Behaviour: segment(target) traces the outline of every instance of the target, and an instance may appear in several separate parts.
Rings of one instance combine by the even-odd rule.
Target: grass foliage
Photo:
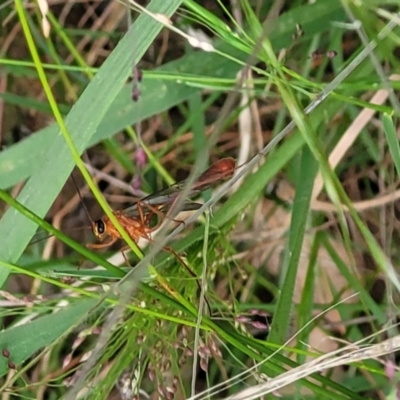
[[[46,6],[45,0],[30,4],[17,0],[0,5],[3,24],[0,60],[0,200],[0,281],[1,285],[0,392],[15,398],[50,399],[228,398],[232,399],[281,398],[352,399],[397,398],[397,352],[400,342],[397,325],[397,302],[400,290],[398,271],[398,214],[400,155],[398,136],[399,99],[399,4],[388,1],[273,1],[239,1],[151,0],[145,8],[134,2],[101,1]],[[203,194],[204,206],[174,228],[165,227],[146,245],[134,242],[118,223],[111,210],[124,208],[137,188],[149,194],[190,174],[189,181],[223,156],[237,159],[237,174],[218,189]],[[72,172],[91,215],[108,215],[130,248],[128,268],[120,251],[124,244],[101,251],[90,250],[84,245],[93,242],[80,198],[69,178]],[[199,277],[197,282],[163,246],[171,246]],[[143,71],[143,80],[130,79],[136,65]],[[138,102],[132,100],[132,87],[140,91]],[[53,235],[47,242],[36,240],[43,233]]]

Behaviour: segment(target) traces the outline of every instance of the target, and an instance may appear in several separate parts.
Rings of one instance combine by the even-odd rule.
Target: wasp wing
[[[145,197],[123,210],[123,211],[131,216],[136,216],[140,215],[138,208],[138,203],[140,206],[142,215],[148,214],[156,209],[159,211],[168,209],[175,200],[187,185],[187,180],[185,180],[174,184],[162,190]],[[187,195],[188,198],[192,198],[220,181],[232,177],[235,167],[235,161],[231,158],[223,158],[212,165],[204,172],[203,172],[193,184]],[[185,201],[182,206],[182,211],[195,210],[199,208],[197,203]]]
[[[174,184],[171,186],[162,190],[145,197],[123,210],[127,214],[131,216],[135,216],[139,215],[138,210],[138,203],[142,209],[142,214],[147,214],[154,208],[161,210],[161,208],[165,210],[170,207],[187,185],[186,181],[182,181]],[[199,194],[210,186],[203,183],[199,189],[195,187],[189,191],[187,197],[190,198]],[[193,204],[199,204],[188,201],[185,201],[182,206],[181,211],[188,211],[197,209],[200,207],[194,208]],[[147,205],[151,207],[146,207]]]
[[[147,215],[151,213],[155,214],[156,213],[161,213],[166,214],[171,207],[173,202],[167,203],[158,203],[152,204],[144,202],[141,200],[136,203],[130,206],[123,210],[123,213],[128,216],[138,218],[138,217]],[[180,211],[191,211],[199,209],[202,205],[202,204],[189,201],[185,201],[180,207]]]

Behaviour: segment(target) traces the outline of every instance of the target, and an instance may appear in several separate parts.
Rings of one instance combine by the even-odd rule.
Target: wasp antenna
[[[37,239],[30,242],[28,246],[31,246],[47,239],[49,239],[55,236],[52,234],[48,234],[50,235],[47,235],[43,237]]]
[[[54,237],[54,234],[49,234],[47,235],[31,241],[28,246],[31,246],[35,244],[39,243],[43,241],[51,238]],[[78,227],[70,229],[72,231],[77,231],[85,229],[93,229],[93,227],[91,226],[85,226],[83,227]]]
[[[71,177],[73,181],[77,191],[79,197],[86,214],[90,222],[92,228],[94,226],[94,222],[92,219],[81,194],[79,188],[75,179],[73,175],[73,173],[71,173]]]

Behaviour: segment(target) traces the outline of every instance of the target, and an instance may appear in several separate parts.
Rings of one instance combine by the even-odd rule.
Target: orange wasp
[[[136,243],[141,237],[151,241],[151,233],[157,229],[163,221],[172,205],[186,185],[186,181],[182,181],[174,184],[167,188],[143,198],[132,205],[123,210],[113,212],[116,218],[132,240]],[[233,174],[235,169],[235,160],[232,158],[224,158],[211,165],[206,171],[202,173],[194,183],[188,194],[189,198],[193,197],[220,181],[230,178]],[[122,237],[108,217],[105,216],[93,222],[92,223],[92,230],[97,239],[100,243],[86,245],[90,248],[95,249],[109,247]],[[181,211],[197,210],[202,204],[185,201],[181,207]],[[188,268],[181,258],[170,247],[165,247],[164,250],[171,252]],[[151,221],[156,214],[160,218],[155,225],[151,225]],[[107,237],[108,241],[102,243]],[[188,269],[192,275],[194,274]]]

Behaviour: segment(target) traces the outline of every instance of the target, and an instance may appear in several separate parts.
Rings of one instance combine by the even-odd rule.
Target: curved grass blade
[[[22,364],[25,360],[44,347],[50,345],[56,340],[58,340],[80,322],[97,303],[97,299],[81,299],[76,302],[60,309],[56,312],[51,314],[42,316],[26,324],[14,327],[0,332],[0,348],[9,350],[11,360],[17,365]],[[4,375],[9,371],[6,358],[0,356],[0,376]],[[2,392],[4,388],[0,388]]]
[[[41,218],[14,199],[4,191],[0,189],[0,198],[6,202],[17,211],[44,229],[87,258],[96,263],[103,266],[110,272],[119,277],[122,277],[126,274],[120,269],[111,264],[102,257],[76,242]]]
[[[191,86],[175,79],[169,80],[162,77],[177,71],[195,76],[218,78],[234,78],[241,66],[231,60],[214,53],[192,52],[192,53],[156,69],[159,77],[145,74],[141,83],[141,112],[139,116],[135,111],[137,106],[131,100],[131,85],[125,85],[112,102],[104,118],[102,118],[95,133],[85,141],[87,147],[94,145],[128,126],[155,114],[160,113],[202,91],[203,87]],[[0,188],[6,189],[27,178],[38,169],[37,159],[46,157],[49,151],[49,143],[53,142],[58,133],[58,128],[54,124],[40,131],[21,142],[0,153]],[[305,32],[304,38],[326,30],[332,20],[341,21],[344,17],[344,13],[340,3],[332,2],[321,5],[317,2],[301,9],[302,15],[294,10],[282,15],[277,22],[275,29],[271,32],[270,39],[275,49],[280,49],[290,45],[293,28],[293,21],[300,19]],[[134,35],[129,33],[131,42],[125,48],[125,53],[133,54],[133,47],[147,46],[147,26],[140,24],[140,30]],[[223,53],[227,52],[237,59],[244,59],[246,54],[233,48],[225,43],[217,42],[214,46]],[[107,90],[99,89],[98,95],[108,96]],[[105,73],[100,73],[106,85],[108,77]],[[121,64],[125,58],[126,54],[121,54]],[[139,49],[135,50],[135,54],[142,54]],[[93,98],[96,102],[96,93],[92,93]],[[107,73],[113,74],[112,67]],[[164,8],[160,7],[158,12],[162,12]],[[312,17],[318,15],[318,20]],[[131,70],[131,64],[127,67]]]
[[[83,152],[116,97],[131,73],[132,61],[135,55],[136,64],[162,27],[160,23],[145,15],[141,15],[105,62],[72,109],[65,121],[68,130],[75,145],[79,152]],[[47,147],[46,156],[41,159],[41,165],[37,167],[18,197],[18,201],[40,217],[44,216],[64,184],[74,165],[70,151],[66,145],[63,137],[57,135]],[[15,209],[10,208],[0,221],[0,237],[4,238],[0,251],[0,259],[5,261],[16,262],[36,230],[36,224],[28,220]],[[151,11],[171,15],[179,5],[181,1],[176,0],[165,2],[161,0],[153,0],[148,7]],[[0,279],[1,285],[8,275],[8,271],[0,268]]]

